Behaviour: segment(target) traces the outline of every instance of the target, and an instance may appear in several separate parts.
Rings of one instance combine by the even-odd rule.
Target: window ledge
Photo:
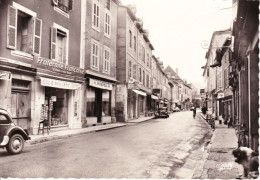
[[[111,39],[111,35],[110,35],[106,33],[104,33],[104,36],[108,38],[109,39]]]
[[[65,12],[59,8],[55,6],[54,5],[54,10],[61,14],[67,18],[69,18],[69,14]]]
[[[11,53],[11,55],[20,57],[25,58],[32,60],[33,60],[33,55],[28,53],[16,50],[12,50]]]
[[[100,32],[100,28],[99,28],[92,24],[92,28],[98,32]]]

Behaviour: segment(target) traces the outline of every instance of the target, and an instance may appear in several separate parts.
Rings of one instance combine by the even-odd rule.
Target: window
[[[110,3],[111,0],[107,0],[106,5],[106,7],[109,11],[110,9],[111,3],[110,5],[111,1]]]
[[[150,64],[150,58],[148,52],[146,57],[147,59],[147,65],[149,68]]]
[[[142,61],[145,62],[145,49],[143,45],[142,48]]]
[[[111,22],[110,13],[106,12],[105,15],[105,27],[104,25],[105,29],[104,32],[105,30],[105,35],[109,37],[110,37],[111,33]]]
[[[104,62],[103,67],[105,68],[103,68],[105,73],[110,73],[110,49],[108,47],[104,47]]]
[[[7,38],[7,47],[13,50],[28,54],[35,54],[40,55],[41,43],[41,38],[42,20],[36,18],[36,13],[14,2],[13,1],[13,6],[9,6],[8,14],[7,19],[8,17]]]
[[[129,65],[128,70],[129,68],[128,74],[129,72],[129,78],[132,77],[132,63],[133,62],[129,61]]]
[[[150,80],[150,87],[153,88],[153,77],[151,77]]]
[[[100,29],[100,10],[99,1],[95,0],[93,0],[93,4],[92,15],[92,27],[97,30],[99,31]]]
[[[91,68],[95,70],[99,70],[99,43],[93,40],[92,39],[91,50]]]
[[[139,81],[142,82],[142,71],[140,67],[139,70]]]
[[[68,41],[69,31],[61,26],[57,24],[54,23],[53,28],[52,26],[51,41],[51,59],[59,61],[64,63],[67,64],[68,58]]]
[[[9,122],[5,115],[1,114],[0,115],[0,124],[9,124]]]
[[[63,11],[67,13],[68,13],[68,11],[73,9],[73,6],[74,0],[53,0],[53,4]]]
[[[149,89],[149,78],[150,80],[149,75],[146,76],[146,82],[147,80],[146,84],[147,83],[146,85]]]
[[[143,84],[145,87],[145,71],[143,71]]]
[[[137,64],[133,65],[133,78],[136,79],[137,79],[137,65],[135,65]]]
[[[136,40],[136,36],[134,36],[134,50],[136,53],[136,42],[137,44]]]
[[[132,33],[130,29],[129,31],[129,45],[131,49],[132,47]]]

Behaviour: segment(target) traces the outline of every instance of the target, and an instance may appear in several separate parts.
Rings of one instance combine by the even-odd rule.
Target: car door
[[[10,122],[6,115],[1,113],[0,111],[0,145],[3,140],[4,135],[5,136],[7,131],[11,126]]]

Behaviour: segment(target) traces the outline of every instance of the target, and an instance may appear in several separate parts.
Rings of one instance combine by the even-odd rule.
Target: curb
[[[39,143],[43,143],[49,141],[57,140],[59,139],[63,139],[76,136],[92,133],[98,132],[100,131],[104,131],[106,130],[118,128],[126,126],[126,124],[121,124],[123,125],[120,125],[112,127],[104,127],[100,129],[94,130],[85,131],[85,132],[72,133],[64,135],[56,135],[45,137],[35,138],[37,139],[27,141],[30,145],[34,145]]]

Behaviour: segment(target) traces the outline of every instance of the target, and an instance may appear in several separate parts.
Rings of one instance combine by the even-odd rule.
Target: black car
[[[24,143],[25,141],[30,139],[30,138],[26,132],[25,131],[25,130],[18,126],[16,126],[12,119],[10,114],[5,110],[0,108],[0,148],[6,148],[7,152],[11,154],[16,154],[21,153],[24,147]]]
[[[168,118],[169,116],[169,114],[166,107],[160,107],[162,108],[158,108],[158,109],[155,113],[155,118]]]

